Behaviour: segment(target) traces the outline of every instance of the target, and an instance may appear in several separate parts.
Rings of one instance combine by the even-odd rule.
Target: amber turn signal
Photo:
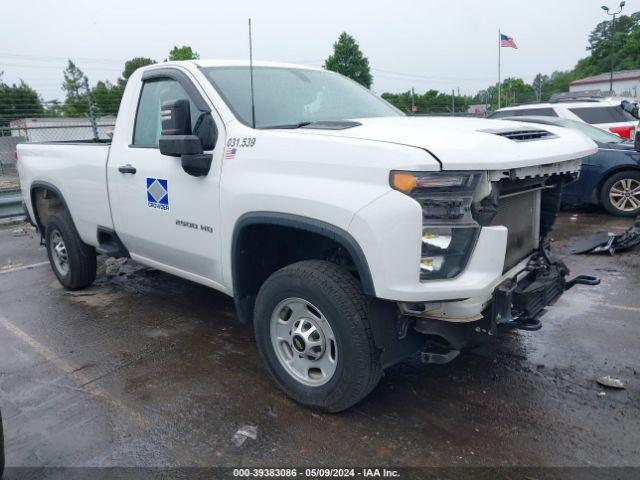
[[[404,172],[394,172],[392,175],[391,181],[393,188],[405,193],[411,193],[415,188],[417,184],[417,178],[412,174]]]

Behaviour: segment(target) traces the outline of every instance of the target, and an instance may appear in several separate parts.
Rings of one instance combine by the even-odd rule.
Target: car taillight
[[[612,133],[617,134],[621,137],[624,138],[628,139],[632,139],[635,131],[635,127],[631,126],[626,126],[622,127],[610,127],[609,129]]]

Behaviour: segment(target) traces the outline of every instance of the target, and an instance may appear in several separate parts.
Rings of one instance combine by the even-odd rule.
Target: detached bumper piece
[[[600,283],[600,278],[583,275],[567,280],[569,270],[564,263],[552,257],[547,249],[540,249],[529,261],[526,268],[510,279],[504,281],[494,291],[492,301],[482,313],[483,318],[475,322],[465,323],[448,322],[427,318],[419,318],[415,321],[414,330],[427,337],[422,350],[422,361],[426,363],[447,363],[456,357],[461,350],[470,345],[477,344],[512,329],[531,331],[539,330],[542,326],[540,318],[545,312],[545,308],[555,303],[562,293],[578,284],[595,285]]]
[[[495,333],[501,329],[515,328],[530,331],[540,330],[541,326],[540,318],[545,312],[545,307],[553,305],[565,290],[572,288],[575,284],[596,285],[600,283],[599,278],[585,275],[578,276],[570,280],[566,280],[569,271],[564,263],[553,258],[547,251],[542,250],[530,260],[526,268],[527,274],[518,280],[508,279],[496,288],[491,308],[491,330]]]

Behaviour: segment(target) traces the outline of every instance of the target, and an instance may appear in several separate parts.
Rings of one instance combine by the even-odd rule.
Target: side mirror
[[[625,111],[633,116],[637,119],[640,119],[640,113],[638,108],[638,104],[630,102],[624,99],[621,103],[621,108]]]
[[[176,157],[181,157],[182,167],[187,174],[194,176],[206,176],[211,168],[212,155],[203,153],[205,149],[209,150],[214,148],[217,138],[217,130],[209,112],[205,112],[199,117],[194,129],[197,135],[193,134],[191,124],[190,104],[188,100],[183,99],[164,102],[161,110],[162,132],[159,141],[160,152],[164,155]]]
[[[178,99],[164,102],[161,107],[162,136],[187,135],[192,133],[191,125],[190,104],[188,100],[184,99]]]
[[[184,99],[168,101],[162,104],[161,113],[161,119],[162,127],[161,136],[159,140],[159,147],[162,154],[170,156],[179,157],[184,154],[201,154],[203,150],[201,142],[198,136],[192,134],[191,124],[190,107],[189,101]]]

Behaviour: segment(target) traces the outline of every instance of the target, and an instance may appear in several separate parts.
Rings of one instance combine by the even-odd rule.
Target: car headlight
[[[472,217],[471,207],[474,191],[482,176],[480,172],[422,172],[392,171],[389,182],[393,188],[414,198],[422,207],[423,217],[422,240],[422,253],[420,263],[420,280],[429,280],[453,278],[464,269],[474,245],[480,228]]]

